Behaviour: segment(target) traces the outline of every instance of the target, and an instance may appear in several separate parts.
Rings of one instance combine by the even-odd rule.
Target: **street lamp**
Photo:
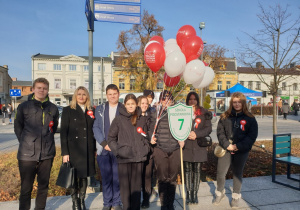
[[[199,26],[200,32],[200,37],[202,40],[202,29],[206,28],[205,27],[205,22],[200,22]],[[200,89],[200,95],[201,93],[200,98],[200,105],[203,106],[203,88]],[[203,53],[201,53],[201,61],[203,61]]]

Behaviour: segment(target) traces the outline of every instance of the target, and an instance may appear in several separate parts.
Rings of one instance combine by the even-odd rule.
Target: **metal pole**
[[[104,87],[104,65],[103,64],[104,60],[102,56],[101,58],[101,104],[105,103],[104,102],[103,99],[104,101],[103,97]]]
[[[200,88],[200,106],[203,106],[203,88]],[[200,27],[200,38],[202,38],[202,30]],[[203,61],[203,53],[201,53],[201,61]]]
[[[90,24],[88,22],[88,34],[89,44],[88,43],[89,50],[88,48],[89,54],[89,92],[90,96],[91,104],[94,105],[93,94],[93,40],[94,22],[94,0],[90,0],[91,17],[92,19],[90,22]],[[92,26],[90,26],[91,23]]]

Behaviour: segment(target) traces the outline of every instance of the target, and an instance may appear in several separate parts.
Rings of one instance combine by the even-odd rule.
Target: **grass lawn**
[[[17,152],[8,153],[0,155],[0,201],[6,201],[17,200],[19,196],[20,186],[20,177],[18,167],[17,156]],[[244,177],[268,176],[272,174],[272,141],[257,141],[250,152],[249,157],[244,170]],[[61,152],[59,147],[57,147],[57,154],[54,160],[53,166],[51,171],[49,191],[48,192],[48,196],[58,196],[65,195],[66,192],[65,189],[57,186],[55,184],[57,178],[61,163]],[[216,144],[214,144],[208,148],[208,161],[203,166],[202,181],[212,181],[216,180],[217,158],[214,156],[213,151]],[[300,157],[300,139],[292,139],[292,155]],[[277,164],[277,174],[286,174],[286,165],[282,164]],[[37,188],[37,184],[35,181],[33,188],[32,198],[36,197]],[[292,167],[292,173],[300,173],[300,168]],[[232,174],[230,169],[226,178],[231,180]],[[263,150],[260,146],[265,145],[265,147]]]

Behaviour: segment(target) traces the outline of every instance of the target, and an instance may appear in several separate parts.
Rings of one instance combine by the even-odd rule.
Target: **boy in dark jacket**
[[[56,153],[55,148],[54,135],[57,129],[59,113],[57,107],[49,101],[48,95],[49,87],[49,82],[44,78],[37,78],[33,84],[33,94],[29,95],[27,101],[19,105],[16,114],[14,124],[14,130],[19,142],[19,147],[17,156],[21,180],[21,189],[19,201],[19,209],[30,210],[32,186],[37,174],[38,188],[35,209],[45,209],[47,196],[50,173],[52,167],[53,159]]]

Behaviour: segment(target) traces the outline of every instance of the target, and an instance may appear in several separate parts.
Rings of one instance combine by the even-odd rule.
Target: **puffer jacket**
[[[217,135],[220,146],[222,146],[225,150],[230,144],[229,140],[233,140],[233,144],[236,144],[238,151],[234,153],[242,153],[250,151],[258,135],[258,125],[256,120],[255,117],[250,117],[243,113],[244,112],[237,113],[233,109],[231,115],[227,118],[219,120],[217,128]],[[244,122],[246,123],[241,123],[242,120],[246,121]]]
[[[149,144],[149,140],[136,131],[140,126],[147,135],[147,131],[148,133],[147,118],[142,116],[141,108],[137,107],[138,116],[136,126],[133,126],[131,122],[131,114],[127,112],[123,104],[119,109],[119,115],[115,117],[110,127],[108,135],[108,144],[110,148],[113,153],[117,158],[119,163],[143,162],[146,161],[150,149]]]
[[[59,113],[57,108],[54,104],[50,102],[48,97],[42,102],[35,100],[33,94],[28,96],[28,101],[22,103],[18,107],[14,122],[14,130],[16,135],[19,142],[19,147],[17,156],[18,160],[35,161],[43,160],[53,158],[56,153],[55,148],[54,135],[57,129]],[[51,120],[53,123],[52,130],[48,127]]]

